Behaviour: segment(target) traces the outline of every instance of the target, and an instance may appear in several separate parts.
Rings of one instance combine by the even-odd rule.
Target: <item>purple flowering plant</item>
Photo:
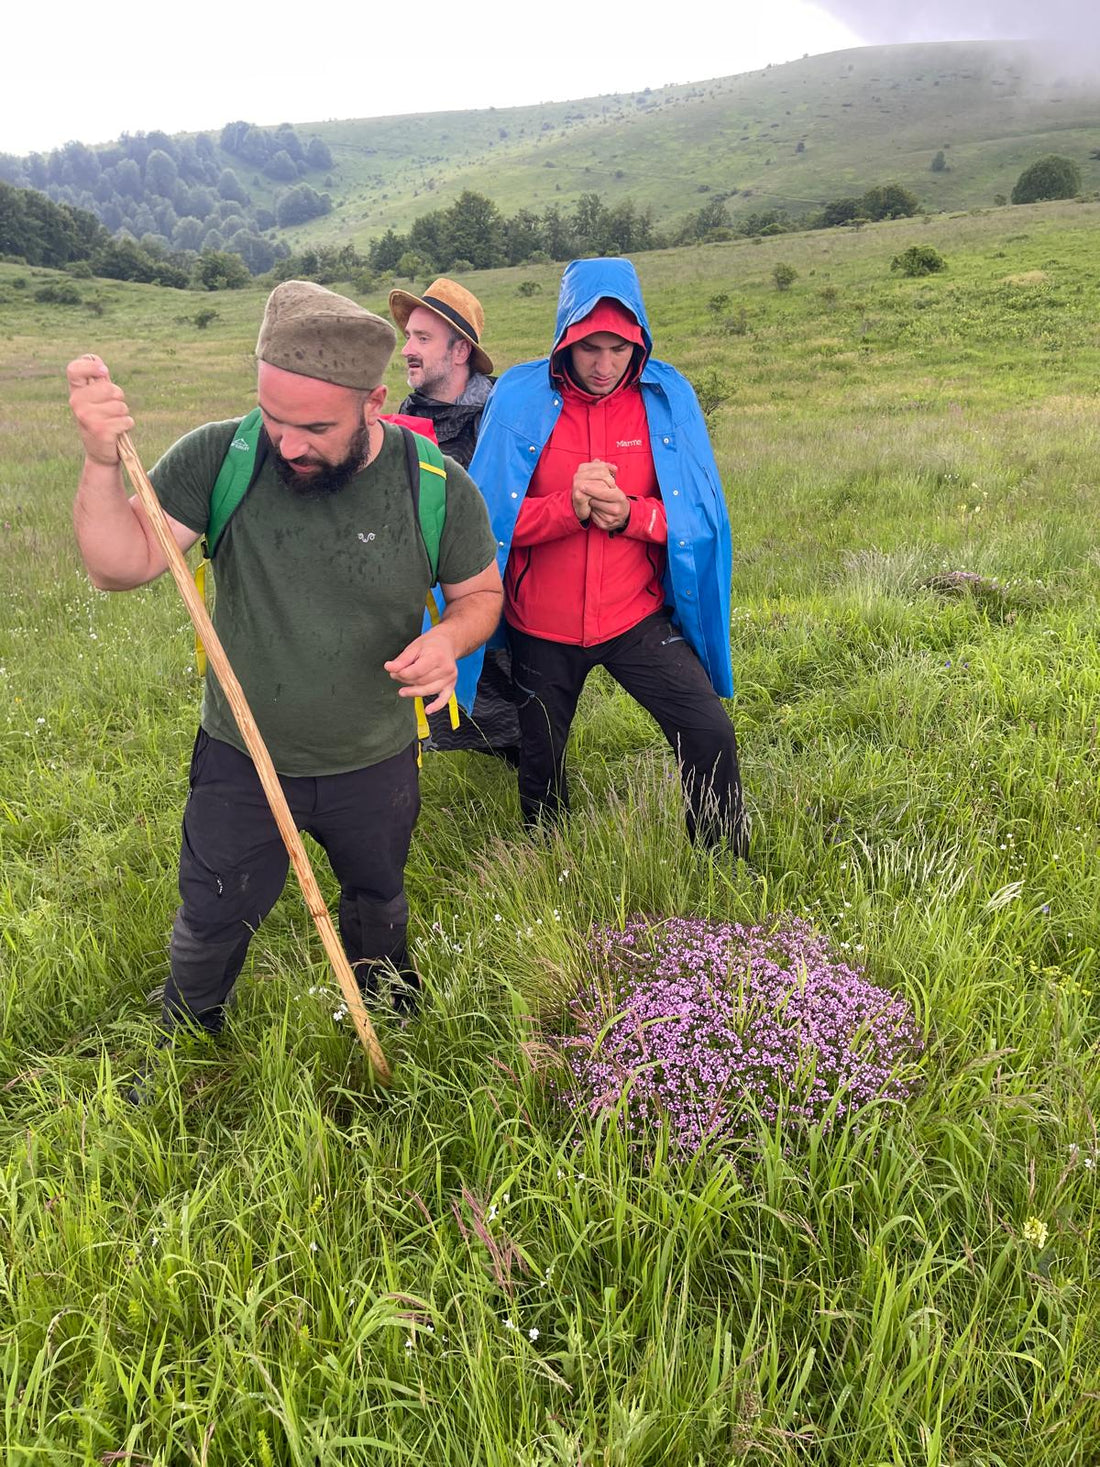
[[[556,1088],[573,1111],[618,1112],[620,1124],[636,1139],[651,1125],[666,1125],[672,1149],[691,1154],[705,1143],[738,1141],[751,1135],[759,1123],[781,1123],[787,1134],[819,1126],[826,1132],[873,1101],[902,1101],[912,1093],[924,1040],[908,1002],[869,981],[860,967],[838,960],[825,937],[803,918],[788,916],[758,925],[727,924],[691,918],[630,918],[622,931],[605,925],[593,929],[590,949],[598,974],[570,1003],[571,1033],[560,1040],[564,1071]]]

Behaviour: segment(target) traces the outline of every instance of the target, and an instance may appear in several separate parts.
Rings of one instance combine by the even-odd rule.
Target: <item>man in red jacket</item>
[[[689,836],[744,852],[745,830],[735,735],[730,719],[695,651],[678,631],[664,592],[668,528],[640,380],[648,358],[648,342],[637,318],[620,299],[605,296],[560,335],[550,359],[550,380],[561,411],[540,454],[515,521],[505,579],[505,611],[522,734],[519,779],[522,811],[529,824],[556,817],[569,806],[563,759],[570,726],[587,673],[600,664],[653,715],[678,756],[684,786]]]

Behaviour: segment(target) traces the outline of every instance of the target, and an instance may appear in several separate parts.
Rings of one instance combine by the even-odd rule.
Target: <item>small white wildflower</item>
[[[1093,1170],[1096,1164],[1095,1159],[1091,1156],[1084,1158],[1084,1165],[1087,1170]]]
[[[498,923],[503,920],[501,913],[495,913],[493,920]]]
[[[40,727],[46,723],[46,719],[43,717],[37,717],[36,722]]]
[[[413,1339],[410,1337],[405,1340],[405,1350],[410,1353],[415,1347]]]
[[[506,1317],[504,1321],[505,1328],[510,1330],[515,1328],[514,1321],[510,1317]]]
[[[490,1205],[490,1207],[486,1215],[486,1221],[491,1222],[495,1220],[498,1215],[498,1208],[496,1204]]]
[[[560,1180],[564,1178],[565,1174],[562,1168],[558,1168],[556,1172],[556,1178]]]
[[[510,1204],[510,1193],[504,1193],[502,1198],[503,1204]]]
[[[539,1338],[540,1331],[535,1326],[528,1330],[528,1338],[533,1342]]]
[[[311,1252],[315,1252],[319,1250],[319,1243],[315,1240],[311,1241],[309,1247]]]

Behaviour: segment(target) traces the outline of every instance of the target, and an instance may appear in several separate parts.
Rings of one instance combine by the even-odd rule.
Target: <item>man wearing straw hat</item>
[[[438,548],[438,576],[446,606],[439,626],[419,632],[431,571],[413,500],[402,432],[380,419],[387,391],[381,380],[396,342],[391,325],[351,301],[309,282],[287,281],[269,296],[257,345],[258,399],[263,425],[258,472],[218,541],[215,625],[272,757],[295,821],[324,847],[340,885],[339,924],[343,944],[365,993],[373,997],[381,970],[398,973],[394,1004],[406,1012],[415,1006],[419,981],[408,954],[404,868],[419,805],[414,697],[429,699],[429,711],[444,707],[455,685],[456,658],[480,646],[500,620],[501,585],[483,501],[461,466],[446,462],[446,515]],[[252,935],[283,889],[288,856],[218,679],[209,674],[191,768],[179,873],[181,903],[173,928],[162,1018],[169,1031],[184,1019],[217,1032]],[[166,562],[139,501],[126,498],[117,442],[135,423],[101,359],[90,354],[69,364],[70,399],[86,454],[73,515],[79,546],[94,585],[120,591],[145,584],[164,572]],[[211,490],[241,422],[237,419],[201,426],[170,447],[151,475],[180,549],[189,549],[209,528]]]
[[[390,313],[407,340],[402,350],[411,391],[399,408],[414,429],[417,418],[429,420],[441,449],[467,467],[476,445],[482,417],[494,386],[493,363],[481,345],[484,329],[484,311],[478,298],[455,281],[440,276],[420,297],[399,289],[389,293]],[[518,762],[519,729],[508,650],[502,647],[487,650],[469,714],[454,729],[443,713],[430,717],[428,749],[446,752],[464,750],[495,755],[514,765]]]
[[[484,331],[484,313],[479,299],[455,281],[442,277],[431,284],[421,297],[396,289],[389,296],[390,313],[407,340],[402,350],[410,393],[401,404],[400,413],[431,419],[441,450],[467,467],[474,449],[483,411],[493,388],[493,363],[480,344]]]

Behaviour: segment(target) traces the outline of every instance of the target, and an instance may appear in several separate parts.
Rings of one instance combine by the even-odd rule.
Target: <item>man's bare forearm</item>
[[[120,465],[106,465],[86,458],[74,506],[73,519],[79,548],[91,580],[98,589],[118,591],[132,589],[152,581],[166,570],[167,563],[140,501],[126,494]],[[170,516],[165,518],[181,551],[186,552],[199,538],[198,534]]]
[[[101,590],[127,590],[147,583],[164,569],[163,556],[159,556],[160,564],[156,564],[146,532],[144,518],[126,493],[120,464],[107,465],[85,459],[73,511],[73,520],[79,549],[93,584]]]
[[[496,629],[501,617],[503,600],[502,592],[494,589],[475,591],[447,602],[440,625],[446,629],[452,643],[456,660],[467,655],[488,640]]]

